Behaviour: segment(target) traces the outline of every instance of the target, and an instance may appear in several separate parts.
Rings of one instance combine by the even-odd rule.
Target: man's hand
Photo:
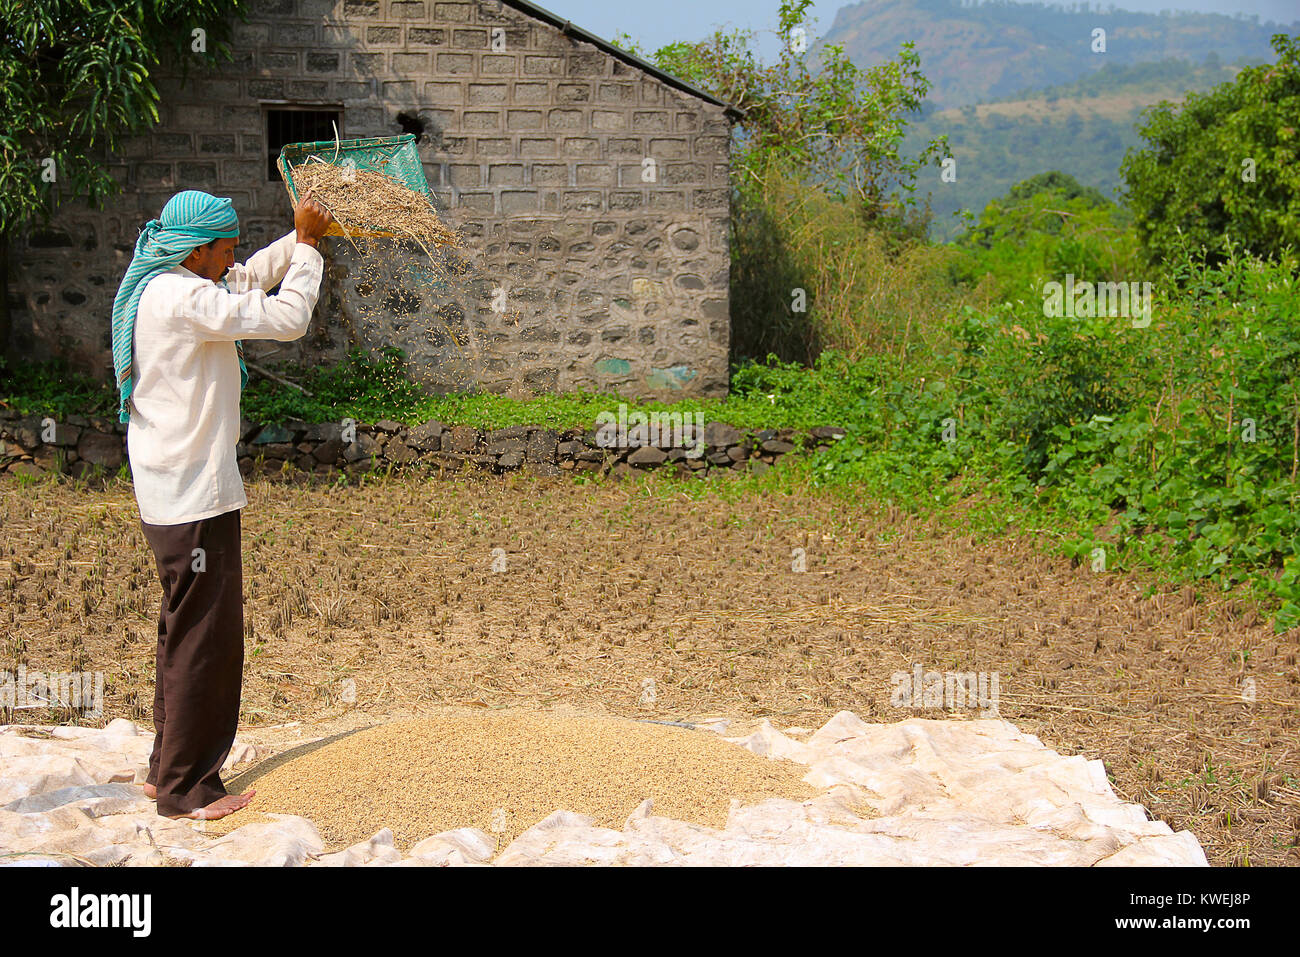
[[[312,198],[312,190],[301,197],[294,211],[294,219],[298,242],[315,247],[320,238],[334,221],[332,214]]]

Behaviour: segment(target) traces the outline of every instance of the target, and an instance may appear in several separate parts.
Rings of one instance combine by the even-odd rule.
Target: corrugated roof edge
[[[745,115],[744,111],[691,85],[685,81],[618,47],[614,44],[574,25],[569,21],[527,0],[501,0],[507,5],[558,28],[567,35],[573,35],[596,46],[611,55],[656,77],[671,86],[723,108],[731,118],[740,118]]]

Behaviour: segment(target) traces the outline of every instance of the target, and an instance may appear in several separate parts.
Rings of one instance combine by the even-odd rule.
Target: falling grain
[[[344,169],[314,158],[293,169],[293,180],[300,196],[311,191],[314,198],[333,214],[335,220],[346,233],[389,233],[418,243],[432,259],[434,250],[460,247],[459,236],[441,221],[428,197],[408,188],[381,172],[362,169]]]

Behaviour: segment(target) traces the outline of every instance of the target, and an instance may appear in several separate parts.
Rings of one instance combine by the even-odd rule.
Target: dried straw
[[[300,197],[311,191],[313,198],[330,211],[345,233],[389,233],[415,241],[432,260],[434,249],[455,248],[460,246],[459,236],[439,219],[434,208],[426,195],[412,190],[383,173],[375,170],[345,169],[314,156],[293,170],[294,184]]]

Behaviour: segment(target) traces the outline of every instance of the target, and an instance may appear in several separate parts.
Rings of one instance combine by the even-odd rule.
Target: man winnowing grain
[[[247,502],[236,460],[242,389],[248,380],[240,339],[296,340],[306,333],[319,292],[324,266],[316,245],[333,218],[307,194],[294,210],[295,231],[252,256],[244,266],[233,265],[239,230],[231,200],[192,190],[179,193],[145,226],[113,306],[113,352],[121,403],[120,420],[128,423],[128,453],[144,534],[154,552],[163,592],[158,633],[154,720],[156,732],[145,790],[165,816],[217,819],[246,807],[255,792],[227,795],[219,773],[234,740],[240,704],[244,640],[240,510]]]

